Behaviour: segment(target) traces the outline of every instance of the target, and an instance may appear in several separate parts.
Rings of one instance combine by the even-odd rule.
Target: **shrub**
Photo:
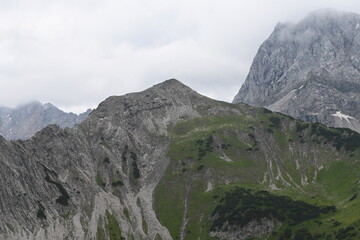
[[[45,210],[44,206],[40,203],[38,205],[39,208],[37,212],[37,218],[41,219],[45,219],[47,218],[45,214]]]
[[[281,119],[277,117],[273,116],[269,118],[269,120],[272,124],[269,126],[272,127],[279,128],[280,127]]]
[[[214,140],[212,135],[210,135],[206,140],[206,151],[208,152],[212,152],[213,148],[212,149],[212,144]]]
[[[198,167],[197,168],[198,171],[202,170],[205,166],[203,165],[201,165]]]
[[[269,114],[270,114],[272,113],[273,112],[265,108],[263,108],[263,112]]]
[[[274,133],[274,130],[271,128],[267,128],[267,130],[266,128],[267,132],[272,133]]]
[[[99,173],[97,173],[96,178],[96,182],[99,186],[104,187],[106,186],[106,184]]]
[[[130,152],[130,158],[134,160],[135,162],[137,160],[137,156],[134,152]]]
[[[119,180],[114,180],[111,184],[113,187],[122,186],[124,185],[123,181]]]
[[[360,147],[360,134],[349,129],[345,129],[329,128],[321,124],[317,123],[311,125],[311,134],[317,136],[318,138],[322,138],[328,143],[332,142],[334,147],[338,150],[339,150],[343,147],[348,151],[353,151]]]
[[[346,227],[348,228],[343,228],[339,230],[336,234],[336,239],[340,240],[345,239],[349,239],[347,238],[353,239],[357,234],[357,232],[355,228],[353,227]]]
[[[292,232],[290,228],[287,228],[284,233],[283,233],[279,239],[280,240],[287,240],[291,239],[292,235]]]
[[[135,160],[134,160],[132,164],[133,168],[133,175],[135,179],[141,178],[140,177],[140,171],[137,164]]]
[[[109,158],[107,157],[106,156],[103,160],[104,163],[109,164],[110,162]]]
[[[253,193],[251,191],[241,188],[236,188],[235,190],[226,193],[220,204],[216,206],[212,214],[215,219],[211,228],[212,231],[221,228],[223,224],[227,222],[230,225],[236,225],[242,227],[254,220],[259,220],[263,218],[275,218],[281,222],[287,221],[291,225],[296,225],[304,221],[316,218],[322,214],[331,212],[336,210],[334,206],[322,207],[312,205],[302,201],[295,201],[288,197],[284,196],[279,196],[273,195],[266,191],[260,191]]]
[[[315,239],[312,235],[307,229],[303,228],[298,230],[297,230],[295,234],[295,238],[293,239],[298,240],[315,240]]]
[[[311,123],[301,123],[297,122],[296,125],[296,132],[300,133],[304,130],[308,128],[309,128],[310,124]]]
[[[350,201],[352,201],[356,199],[358,195],[357,193],[353,195],[349,200]]]

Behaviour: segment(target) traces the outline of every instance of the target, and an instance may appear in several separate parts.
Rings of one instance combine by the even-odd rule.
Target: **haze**
[[[110,95],[121,95],[129,92],[140,91],[169,78],[176,78],[204,95],[220,100],[231,101],[245,79],[254,56],[261,43],[269,36],[277,22],[298,21],[312,11],[322,8],[329,8],[360,13],[360,4],[356,0],[341,1],[299,0],[295,1],[275,0],[258,0],[248,1],[228,0],[224,1],[206,0],[189,1],[161,0],[148,1],[142,0],[120,1],[51,1],[47,0],[27,1],[0,1],[0,106],[13,106],[33,100],[44,102],[50,102],[66,111],[81,112],[94,107]]]

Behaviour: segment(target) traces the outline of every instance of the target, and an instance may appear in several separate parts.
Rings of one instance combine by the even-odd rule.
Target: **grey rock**
[[[156,218],[153,198],[154,188],[160,180],[169,163],[167,153],[170,142],[167,129],[180,121],[201,116],[209,117],[224,114],[232,114],[242,115],[241,111],[230,104],[215,101],[200,95],[176,80],[169,80],[142,92],[110,97],[104,101],[81,123],[71,128],[62,129],[56,125],[50,125],[39,132],[29,140],[7,141],[0,137],[0,197],[0,239],[96,239],[100,228],[109,222],[108,215],[113,215],[121,227],[122,236],[128,239],[153,239],[158,236],[165,240],[171,239],[169,232]],[[143,221],[147,222],[148,230],[142,229]],[[121,185],[113,184],[121,181]],[[137,167],[138,175],[134,174]],[[103,237],[109,240],[109,235]]]
[[[210,232],[209,236],[223,240],[234,240],[257,239],[267,239],[272,232],[280,227],[281,223],[275,219],[263,218],[257,221],[254,220],[242,227],[234,225],[230,225],[226,223],[219,229],[216,231]]]
[[[232,102],[236,103],[243,102],[255,106],[265,107],[271,110],[283,113],[306,121],[319,122],[336,127],[348,127],[360,133],[360,14],[340,12],[330,10],[321,10],[312,13],[303,20],[296,24],[278,24],[271,35],[260,47],[255,57],[246,80]]]
[[[71,127],[81,122],[88,116],[92,109],[89,109],[85,112],[78,115],[73,113],[66,113],[56,107],[50,103],[41,104],[40,102],[32,102],[27,104],[19,106],[15,108],[0,107],[0,135],[9,140],[13,140],[20,139],[24,140],[29,138],[33,136],[34,134],[50,124],[56,124],[63,128],[67,127]]]

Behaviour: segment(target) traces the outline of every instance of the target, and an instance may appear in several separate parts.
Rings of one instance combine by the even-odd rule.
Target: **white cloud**
[[[245,79],[252,60],[259,46],[269,35],[278,21],[297,21],[305,16],[308,12],[321,8],[335,8],[340,10],[360,12],[360,6],[356,1],[314,0],[291,1],[279,0],[259,0],[249,1],[227,0],[223,1],[213,0],[183,1],[169,0],[96,1],[92,0],[72,1],[60,1],[42,0],[32,1],[20,0],[8,1],[0,0],[0,97],[0,105],[13,106],[23,102],[36,99],[45,102],[51,102],[66,109],[78,109],[95,106],[110,95],[119,95],[134,91],[139,91],[164,80],[175,77],[201,93],[217,99],[231,101]]]

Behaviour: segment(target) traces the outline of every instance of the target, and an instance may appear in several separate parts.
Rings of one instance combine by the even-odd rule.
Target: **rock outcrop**
[[[253,220],[244,227],[234,226],[230,226],[225,223],[221,230],[210,232],[210,237],[215,237],[221,240],[243,240],[255,238],[261,239],[267,236],[272,232],[278,228],[279,223],[274,219],[269,219],[263,218],[257,221]]]
[[[215,114],[238,111],[220,104],[212,105],[215,101],[202,96],[176,80],[169,80],[143,92],[110,97],[100,104],[89,116],[86,120],[72,128],[61,129],[56,125],[50,125],[39,132],[29,140],[8,141],[0,138],[0,180],[3,184],[0,188],[1,201],[0,208],[0,239],[112,239],[109,235],[123,236],[127,239],[153,239],[157,236],[163,239],[171,239],[168,230],[160,224],[156,217],[153,207],[153,192],[168,164],[167,149],[170,142],[167,135],[167,128],[181,120],[194,118],[201,115],[210,117]],[[147,223],[148,229],[143,229],[143,222]],[[108,232],[102,231],[107,228]]]
[[[329,10],[321,10],[311,14],[297,24],[278,24],[269,38],[262,44],[255,57],[245,82],[234,99],[234,103],[243,102],[255,106],[260,106],[307,121],[320,122],[330,126],[350,128],[360,132],[360,21],[360,15],[352,13],[346,13]]]
[[[27,104],[19,106],[15,108],[0,107],[0,135],[9,140],[13,140],[20,139],[24,140],[29,138],[33,136],[37,132],[47,126],[51,124],[56,124],[63,128],[67,127],[71,127],[81,122],[88,116],[92,109],[89,109],[83,113],[78,115],[73,113],[66,113],[59,109],[55,106],[50,103],[42,104],[39,102],[32,102]]]
[[[144,239],[148,240],[193,239],[208,239],[209,235],[222,239],[262,238],[281,234],[286,229],[297,231],[321,220],[325,223],[316,231],[334,236],[339,227],[356,230],[359,217],[356,207],[360,201],[357,197],[358,173],[360,169],[357,163],[360,146],[360,134],[347,129],[332,129],[320,124],[305,123],[281,114],[243,104],[232,104],[213,100],[199,94],[173,78],[142,92],[110,97],[104,101],[81,123],[71,128],[62,129],[56,125],[50,125],[28,140],[8,141],[0,137],[0,239],[70,239],[87,240]],[[343,209],[329,216],[329,210],[335,211],[335,207],[326,208],[291,199],[299,199],[298,193],[304,194],[304,198],[320,204],[323,199]],[[341,221],[344,215],[355,222],[344,223],[334,230],[334,219]],[[278,197],[264,190],[277,191]],[[360,233],[353,233],[359,239]],[[244,184],[246,188],[238,188]]]

